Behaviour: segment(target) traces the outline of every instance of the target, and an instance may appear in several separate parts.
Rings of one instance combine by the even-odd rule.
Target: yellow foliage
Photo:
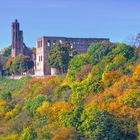
[[[57,102],[53,104],[51,109],[54,114],[59,114],[57,113],[61,110],[69,110],[73,108],[74,107],[70,106],[67,102],[62,102],[64,101],[60,102]]]
[[[124,95],[121,99],[121,100],[123,103],[124,104],[130,107],[135,108],[139,108],[140,106],[140,89],[127,89],[124,93]]]
[[[8,103],[4,100],[0,100],[0,106],[8,105],[6,104]]]
[[[64,110],[68,111],[73,109],[75,108],[68,103],[63,101],[61,102],[57,102],[53,104],[52,104],[50,112],[51,112],[51,121],[57,121],[58,119],[58,115],[60,111]]]
[[[55,121],[52,122],[45,126],[47,131],[52,131],[53,132],[57,130],[59,126],[57,122]]]
[[[49,111],[47,111],[50,105],[50,103],[49,102],[45,102],[42,104],[43,105],[37,108],[37,112],[41,115],[47,115],[45,114]]]
[[[131,77],[135,80],[138,80],[139,82],[140,78],[140,64],[138,64],[135,69],[133,75],[133,77]]]
[[[139,140],[140,140],[140,122],[138,122],[137,125],[138,130],[138,134]]]
[[[0,136],[0,140],[19,140],[18,134],[10,134],[7,136]]]
[[[17,115],[18,111],[19,113],[19,108],[20,110],[18,103],[14,108],[14,109],[10,111],[5,114],[5,119],[10,119],[16,115]]]
[[[7,112],[5,116],[6,119],[10,119],[13,115],[13,112],[11,111],[9,112]]]
[[[140,102],[139,86],[131,77],[127,76],[122,76],[118,81],[114,83],[114,85],[110,87],[105,89],[104,92],[98,95],[92,95],[88,97],[85,101],[84,107],[86,108],[91,106],[98,110],[106,110],[113,114],[120,117],[124,119],[127,117],[134,120],[139,120],[140,112],[139,104]],[[124,99],[123,101],[121,100]],[[133,107],[135,108],[132,108]]]
[[[111,85],[119,79],[122,75],[121,73],[116,71],[111,71],[113,72],[104,72],[102,76],[102,80],[105,85],[110,86]]]
[[[4,112],[0,111],[0,117],[1,119],[4,115]]]
[[[120,55],[115,55],[117,56],[113,59],[113,63],[119,65],[124,64],[126,61],[126,59],[123,55],[119,54]]]

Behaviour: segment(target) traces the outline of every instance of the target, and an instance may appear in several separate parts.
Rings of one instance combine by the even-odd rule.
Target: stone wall
[[[105,38],[75,38],[59,37],[42,37],[38,39],[37,38],[36,45],[36,66],[35,75],[41,75],[39,76],[46,75],[52,74],[51,73],[51,69],[48,65],[47,62],[49,50],[51,49],[51,47],[57,43],[66,43],[64,42],[70,43],[70,44],[72,48],[76,49],[76,50],[79,54],[84,53],[86,53],[89,46],[93,43],[104,41],[109,41],[109,39]],[[55,74],[53,73],[54,69],[52,69],[52,73]],[[56,70],[55,71],[56,73]]]

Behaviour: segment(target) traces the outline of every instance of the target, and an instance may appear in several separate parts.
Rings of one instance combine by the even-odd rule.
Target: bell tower
[[[11,56],[14,57],[15,57],[21,53],[23,53],[23,31],[20,30],[20,25],[17,20],[17,18],[12,24],[12,47]]]

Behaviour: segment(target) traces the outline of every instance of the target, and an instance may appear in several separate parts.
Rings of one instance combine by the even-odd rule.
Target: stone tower
[[[43,76],[49,74],[50,74],[50,68],[48,66],[47,61],[48,57],[49,47],[46,40],[45,41],[45,37],[40,37],[42,38],[37,39],[36,46],[36,62],[35,75],[39,76]]]
[[[12,24],[12,49],[11,53],[12,57],[16,57],[18,54],[22,53],[23,55],[23,45],[24,47],[23,38],[23,31],[20,30],[20,25],[17,20],[17,18]]]

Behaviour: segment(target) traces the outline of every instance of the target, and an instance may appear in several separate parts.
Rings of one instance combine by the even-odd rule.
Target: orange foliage
[[[5,113],[1,111],[0,112],[0,118],[4,117]]]
[[[5,68],[10,68],[12,61],[11,59],[13,58],[11,56],[9,57],[8,58],[5,65],[7,67]]]
[[[53,113],[56,114],[61,110],[69,110],[74,109],[74,107],[70,105],[68,104],[70,103],[65,102],[61,101],[63,102],[57,102],[53,104],[51,110],[52,108]]]
[[[109,86],[115,83],[122,75],[120,72],[114,71],[110,71],[112,72],[104,72],[102,76],[102,80],[104,84],[104,85]]]
[[[140,81],[140,64],[138,64],[135,69],[133,75],[132,79],[133,78],[135,80]]]
[[[9,119],[13,116],[13,112],[11,111],[9,112],[7,112],[5,116],[5,119]]]
[[[62,84],[64,77],[62,76],[47,76],[49,77],[41,78],[35,78],[31,79],[28,83],[28,88],[30,89],[26,91],[30,92],[29,91],[29,90],[31,91],[33,92],[31,93],[44,94],[49,94],[54,93],[54,92],[58,86],[60,86]]]
[[[75,109],[74,108],[74,106],[71,106],[69,103],[65,102],[61,101],[63,102],[57,102],[53,104],[52,103],[51,110],[51,121],[57,121],[58,120],[58,116],[59,112],[63,110],[67,111]]]
[[[48,111],[50,104],[49,102],[45,102],[41,105],[43,106],[38,107],[37,110],[38,113],[43,116],[44,114],[45,116],[48,112]]]
[[[43,106],[38,107],[37,112],[40,114],[38,115],[44,116],[45,115],[50,116],[50,121],[54,122],[58,120],[58,115],[61,110],[70,111],[68,110],[72,110],[75,108],[68,103],[66,102],[61,101],[63,102],[57,102],[53,103],[45,102],[41,105]]]
[[[41,86],[43,87],[39,88],[39,93],[42,94],[48,93],[49,94],[53,92],[54,88],[50,87],[52,86],[47,85],[45,86]]]
[[[65,140],[72,139],[72,135],[73,137],[74,135],[76,132],[77,131],[73,128],[60,128],[55,134],[52,139],[53,140]]]
[[[126,100],[128,100],[128,103],[130,103],[133,104],[134,103],[134,105],[136,104],[137,107],[139,106],[136,104],[136,102],[134,102],[136,99],[139,100],[139,98],[137,98],[137,96],[132,92],[132,94],[133,95],[132,98],[130,99],[130,101],[128,99],[130,98],[127,98],[127,97],[131,97],[131,96],[128,96],[130,92],[127,91],[131,91],[133,88],[135,92],[138,91],[137,88],[139,89],[139,87],[136,83],[131,77],[128,76],[124,76],[120,78],[120,80],[114,83],[114,85],[108,88],[105,89],[105,91],[102,93],[97,95],[92,95],[87,98],[85,102],[84,106],[86,108],[90,106],[96,109],[98,109],[98,110],[106,110],[109,111],[111,113],[115,114],[116,116],[120,116],[125,119],[126,117],[129,117],[130,119],[138,120],[140,115],[140,109],[138,108],[136,109],[131,108],[130,106],[126,105],[122,102],[122,99],[126,98]],[[138,94],[139,92],[137,92]],[[133,98],[133,100],[132,99]]]
[[[30,80],[28,84],[31,86],[36,83],[41,83],[42,84],[47,82],[56,78],[56,76],[47,76],[49,77],[41,78],[34,78]]]
[[[4,100],[0,100],[0,106],[7,105],[7,102]]]

